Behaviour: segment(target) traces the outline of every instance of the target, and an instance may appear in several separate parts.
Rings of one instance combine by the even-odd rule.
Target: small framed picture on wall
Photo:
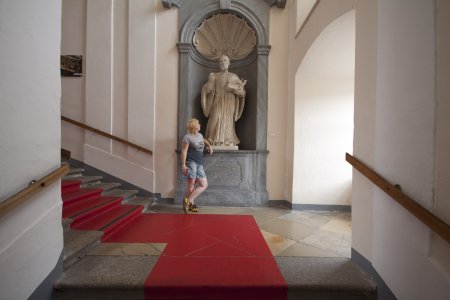
[[[61,55],[60,62],[61,75],[63,76],[76,77],[82,76],[82,56],[80,55]]]

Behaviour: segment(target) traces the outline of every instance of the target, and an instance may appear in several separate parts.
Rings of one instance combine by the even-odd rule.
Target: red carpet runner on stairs
[[[270,300],[287,300],[287,285],[253,217],[249,215],[155,214],[140,214],[122,226],[119,230],[112,231],[101,241],[120,243],[168,243],[165,249],[145,281],[145,288],[146,300],[178,299],[241,300],[247,299]],[[88,222],[84,221],[79,225],[80,229],[94,229],[99,230],[101,221],[95,219]],[[100,219],[107,218],[105,213]],[[73,188],[70,193],[74,193]]]

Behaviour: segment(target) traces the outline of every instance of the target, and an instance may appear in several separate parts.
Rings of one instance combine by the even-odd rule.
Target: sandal
[[[192,212],[198,212],[199,210],[197,206],[191,203],[189,203],[188,210]]]
[[[189,198],[185,197],[184,199],[183,197],[183,209],[185,214],[189,213],[188,212],[189,206],[190,208]]]

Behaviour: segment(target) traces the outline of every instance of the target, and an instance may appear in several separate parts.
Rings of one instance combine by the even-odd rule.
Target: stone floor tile
[[[291,246],[296,243],[296,241],[284,238],[284,237],[261,230],[261,232],[264,238],[272,253],[272,255],[276,255],[283,251]]]
[[[340,257],[350,257],[351,253],[351,236],[342,234],[335,233],[324,230],[319,230],[300,241],[301,242],[318,248],[337,253]]]
[[[293,211],[289,213],[279,217],[280,219],[287,220],[300,223],[303,224],[314,227],[319,227],[324,225],[329,222],[332,218],[332,214],[331,213],[327,214],[322,213],[320,214],[314,212],[304,211]]]
[[[276,255],[330,257],[350,257],[351,247],[351,212],[329,211],[292,211],[286,208],[272,207],[232,207],[200,206],[200,214],[230,214],[253,215],[262,232],[267,232],[266,240],[273,238],[280,241],[289,240],[297,242],[282,250],[279,250],[287,244],[275,242],[271,244],[270,240],[267,242],[272,251]],[[147,211],[149,213],[173,213],[177,214],[184,213],[180,205],[171,205],[154,203]]]
[[[332,218],[329,222],[319,228],[323,229],[321,230],[325,230],[336,233],[348,235],[351,235],[351,224],[350,222],[340,218]]]
[[[307,257],[340,257],[337,253],[329,251],[316,247],[302,243],[295,243],[283,251],[277,254],[276,256],[286,256]]]
[[[260,227],[261,229],[274,234],[277,234],[296,241],[301,241],[311,235],[315,233],[318,229],[318,228],[305,225],[299,225],[298,223],[279,219],[275,219],[261,225]]]

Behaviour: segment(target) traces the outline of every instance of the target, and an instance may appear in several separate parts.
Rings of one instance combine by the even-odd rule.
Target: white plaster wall
[[[370,166],[373,166],[374,156],[375,132],[376,72],[377,54],[377,5],[376,1],[362,1],[356,3],[355,9],[356,17],[355,73],[355,93],[354,122],[353,155]],[[353,168],[352,201],[352,247],[370,261],[372,260],[373,208],[373,184],[358,171]]]
[[[352,152],[353,142],[354,71],[355,52],[355,13],[351,11],[338,18],[325,28],[310,47],[297,73],[295,84],[295,142],[293,189],[293,203],[327,205],[350,205],[352,167],[343,159],[346,152]]]
[[[129,141],[154,151],[155,141],[154,133],[156,129],[155,118],[155,108],[157,100],[155,96],[156,52],[156,2],[143,0],[134,0],[128,2],[128,33],[124,41],[128,56],[127,59],[129,67],[127,75],[128,79],[128,85],[127,89],[128,95],[127,125]],[[155,155],[152,156],[129,148],[127,158],[136,164],[141,165],[147,174],[146,180],[151,184],[152,189],[154,189],[154,163]]]
[[[155,150],[154,154],[157,158],[155,161],[155,170],[157,175],[155,179],[156,192],[161,193],[162,197],[168,197],[173,198],[175,195],[175,190],[177,166],[175,149],[177,148],[178,108],[178,50],[177,46],[178,38],[178,10],[175,6],[168,10],[162,6],[161,1],[157,1],[156,10],[156,29],[157,36],[156,41],[155,90],[156,94],[155,123]]]
[[[286,180],[287,176],[285,163],[286,159],[286,124],[288,89],[288,67],[289,47],[287,47],[289,38],[289,22],[290,12],[293,8],[293,1],[287,1],[285,9],[280,9],[273,7],[270,11],[270,30],[269,43],[272,47],[269,56],[268,81],[268,127],[267,148],[269,152],[267,163],[267,188],[270,200],[287,200],[286,187]]]
[[[300,32],[297,32],[296,20],[297,18],[297,10],[291,10],[289,47],[288,92],[286,126],[287,139],[286,140],[286,170],[287,176],[286,181],[288,184],[286,192],[288,201],[294,203],[294,198],[299,195],[294,195],[295,183],[294,174],[295,167],[299,163],[295,161],[294,157],[298,157],[295,153],[298,149],[295,138],[298,133],[298,123],[296,119],[297,110],[296,105],[298,93],[296,95],[296,86],[297,74],[301,64],[305,56],[316,39],[321,33],[323,29],[336,19],[354,8],[356,1],[346,0],[340,1],[319,1],[315,8],[311,13],[310,17],[306,23],[302,27]]]
[[[436,204],[435,213],[450,225],[450,198],[446,196],[450,195],[450,168],[446,162],[450,161],[450,91],[450,85],[448,84],[450,80],[450,2],[445,0],[437,0],[437,58],[436,62],[437,74],[437,80],[436,131]]]
[[[302,26],[303,25],[314,6],[319,0],[296,0],[296,31],[298,31]]]
[[[79,0],[77,1],[63,1],[63,27],[64,38],[61,46],[65,54],[83,54],[84,64],[83,78],[63,78],[62,114],[71,118],[154,151],[155,135],[155,90],[156,8],[158,1],[112,1],[108,0],[94,1]],[[82,130],[70,124],[63,123],[63,148],[72,151],[73,157],[95,167],[147,190],[155,192],[155,179],[153,162],[154,156],[147,154],[87,131]]]
[[[431,208],[433,204],[434,180],[435,110],[435,17],[435,0],[424,0],[378,0],[378,46],[375,164],[374,169],[395,184],[400,184],[405,193],[427,208]],[[450,281],[428,258],[430,230],[412,215],[377,188],[374,192],[373,219],[373,265],[394,293],[400,299],[424,299],[433,294],[433,299],[447,299],[450,294]]]
[[[294,151],[295,121],[295,84],[296,74],[303,59],[311,45],[324,28],[336,19],[351,10],[355,9],[356,26],[355,31],[355,70],[354,103],[354,123],[353,154],[370,165],[373,160],[375,117],[376,57],[376,1],[339,0],[341,1],[321,0],[317,5],[300,32],[296,32],[295,20],[295,15],[291,17],[289,48],[289,84],[286,125],[287,137],[286,147],[287,151],[286,168],[288,176],[286,181],[289,185],[287,191],[289,201],[293,202]],[[373,185],[357,172],[353,170],[352,199],[352,246],[367,259],[371,261],[372,241],[372,211]],[[345,160],[345,153],[342,153],[342,160]]]
[[[450,159],[450,89],[449,80],[450,82],[450,2],[443,0],[438,0],[437,24],[437,59],[436,63],[437,71],[437,104],[436,109],[437,113],[436,118],[436,159],[435,163],[436,167],[436,206],[435,213],[450,225],[450,199],[446,196],[450,195],[450,169],[447,163]]]
[[[83,76],[79,77],[61,77],[61,87],[62,91],[61,108],[61,115],[83,123],[85,120],[84,114],[85,110],[85,90],[86,68],[86,14],[87,0],[62,0],[61,49],[61,55],[82,55],[83,63],[82,68]],[[73,158],[83,161],[84,131],[73,125],[62,121],[62,147],[70,151]]]
[[[0,61],[2,72],[0,83],[0,135],[2,142],[0,146],[0,168],[4,173],[0,178],[0,197],[2,201],[24,188],[32,179],[39,179],[60,166],[60,73],[59,66],[61,27],[61,2],[54,0],[32,1],[28,0],[14,1],[2,1],[0,3],[0,42],[1,46]],[[24,204],[0,219],[0,290],[2,299],[27,299],[53,269],[61,254],[63,247],[63,238],[61,222],[61,192],[60,183],[56,182]]]
[[[113,135],[120,137],[126,137],[131,140],[128,134],[128,130],[129,120],[128,116],[129,106],[133,101],[129,99],[129,90],[130,84],[128,80],[128,70],[130,69],[128,57],[129,45],[128,46],[129,19],[128,21],[130,4],[135,2],[121,1],[113,1],[113,20],[112,29],[113,33],[112,48],[113,50],[112,57],[112,126],[111,131]],[[111,153],[117,156],[126,157],[128,150],[127,146],[115,141],[112,141]]]
[[[434,105],[434,64],[433,1],[378,1],[329,1],[321,0],[300,33],[291,32],[294,38],[290,40],[290,74],[296,71],[312,42],[329,23],[347,10],[355,7],[356,19],[354,150],[353,155],[375,169],[381,167],[395,183],[400,182],[404,190],[409,188],[411,197],[415,194],[422,203],[430,207],[433,199],[432,194],[434,163],[433,151]],[[401,207],[395,204],[382,192],[356,171],[354,171],[352,197],[352,247],[370,261],[399,299],[423,299],[431,295],[437,299],[444,299],[449,293],[448,279],[442,271],[442,261],[428,258],[430,231]],[[289,124],[293,124],[295,101],[293,77],[291,74],[289,83],[288,117],[288,144],[295,130]],[[438,245],[436,255],[448,255],[448,251]],[[382,31],[381,44],[377,47],[377,31]],[[293,158],[294,147],[288,146]],[[448,130],[442,130],[444,138]]]
[[[113,20],[114,1],[106,0],[99,0],[97,1],[87,1],[87,8],[86,61],[85,119],[86,124],[93,127],[108,133],[112,133],[113,95]],[[86,140],[85,149],[85,160],[89,165],[93,162],[98,166],[101,161],[96,162],[87,150],[97,151],[103,151],[106,155],[111,152],[111,141],[86,130],[85,136]]]
[[[436,152],[435,163],[436,177],[435,206],[433,212],[448,224],[450,224],[450,184],[450,168],[448,162],[450,159],[450,94],[450,87],[448,83],[450,78],[450,2],[445,0],[440,0],[435,2],[437,3],[437,47],[436,56],[437,78],[436,132]],[[436,263],[447,275],[450,279],[450,244],[444,240],[440,236],[433,234],[430,253],[432,258]]]

